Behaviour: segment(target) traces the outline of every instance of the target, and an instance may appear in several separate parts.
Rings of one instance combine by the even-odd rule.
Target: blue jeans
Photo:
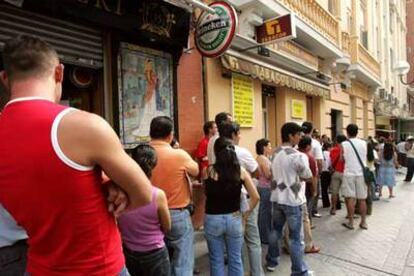
[[[279,241],[283,235],[283,227],[286,221],[289,229],[289,247],[291,260],[292,264],[291,269],[292,271],[291,276],[308,275],[308,267],[304,260],[304,245],[301,238],[302,226],[303,221],[302,216],[302,206],[291,206],[273,203],[273,215],[272,220],[273,228],[269,237],[269,246],[266,258],[267,264],[269,266],[278,266],[278,258],[280,254],[279,247]]]
[[[245,226],[244,240],[247,248],[247,253],[249,261],[250,267],[250,275],[255,276],[260,276],[264,275],[262,264],[262,250],[261,246],[259,230],[258,225],[258,215],[259,205],[257,205],[250,214],[247,218]]]
[[[270,200],[271,192],[270,188],[258,187],[258,191],[260,196],[260,202],[258,218],[258,223],[260,235],[261,242],[264,244],[268,244],[268,239],[271,228],[271,210],[272,206]]]
[[[236,212],[231,214],[213,215],[206,214],[204,220],[204,231],[208,246],[210,265],[210,275],[215,276],[225,276],[224,251],[225,246],[227,250],[228,260],[228,276],[243,276],[243,266],[241,256],[241,251],[243,240],[242,220],[240,212]]]
[[[181,210],[174,210],[170,209],[170,213],[172,224],[171,230],[165,237],[165,241],[170,254],[171,272],[171,276],[192,276],[193,274],[194,259],[193,238],[193,228],[190,215],[187,209]]]

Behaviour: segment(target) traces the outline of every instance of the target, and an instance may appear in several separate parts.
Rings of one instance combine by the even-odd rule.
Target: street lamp
[[[410,65],[407,61],[403,60],[399,60],[401,61],[396,62],[394,69],[395,72],[399,75],[401,83],[405,84],[406,85],[410,85],[414,83],[414,79],[410,82],[406,82],[404,81],[403,76],[407,74],[410,70]]]

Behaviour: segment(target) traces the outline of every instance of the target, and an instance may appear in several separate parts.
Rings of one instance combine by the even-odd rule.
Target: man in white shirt
[[[255,276],[259,276],[264,275],[262,264],[261,255],[262,250],[258,225],[258,213],[259,203],[248,216],[246,221],[244,238],[247,248],[250,267],[250,275]],[[239,124],[226,122],[219,126],[219,131],[220,137],[225,137],[232,140],[235,146],[235,151],[241,167],[245,168],[253,177],[258,178],[258,164],[251,153],[245,148],[239,146],[240,136],[240,128]],[[248,194],[244,188],[242,190],[245,195]]]
[[[214,164],[215,162],[214,145],[219,136],[219,135],[218,131],[216,134],[209,139],[209,141],[207,149],[207,156],[209,164],[210,165]],[[232,122],[232,117],[230,113],[224,112],[219,112],[215,117],[215,121],[217,128],[222,124]]]
[[[343,226],[349,229],[354,229],[353,223],[355,207],[355,200],[357,200],[359,205],[359,211],[361,215],[361,219],[360,228],[366,230],[368,226],[366,222],[366,213],[367,209],[366,205],[367,193],[367,186],[364,179],[363,169],[366,165],[367,145],[364,140],[357,138],[358,130],[358,126],[354,124],[349,124],[346,129],[348,138],[349,139],[341,144],[343,149],[343,157],[345,162],[345,166],[343,176],[342,193],[345,198],[348,212],[348,223],[342,223]],[[359,162],[358,156],[363,164],[363,166]]]
[[[18,225],[12,217],[0,203],[0,275],[24,275],[26,268],[27,239],[27,235],[25,231]]]
[[[292,265],[292,271],[291,275],[310,275],[307,264],[304,260],[304,245],[301,240],[301,235],[303,223],[302,210],[302,205],[306,202],[305,193],[305,180],[311,180],[312,176],[308,160],[305,154],[300,152],[294,148],[299,142],[301,135],[301,127],[295,123],[287,123],[282,126],[281,133],[283,144],[275,152],[272,164],[272,175],[273,175],[271,200],[273,207],[273,229],[269,237],[269,246],[266,258],[268,271],[274,271],[278,264],[279,250],[279,241],[282,237],[283,226],[287,222],[289,230],[289,248]]]
[[[319,176],[322,171],[322,166],[324,157],[323,156],[322,146],[318,140],[312,137],[312,135],[314,128],[312,123],[310,122],[304,122],[302,125],[302,130],[304,134],[312,139],[311,150],[311,154],[317,162],[318,171],[317,176],[318,174],[317,189],[317,194],[308,204],[309,211],[313,217],[321,217],[321,216],[318,212],[317,208],[320,192],[320,181]]]

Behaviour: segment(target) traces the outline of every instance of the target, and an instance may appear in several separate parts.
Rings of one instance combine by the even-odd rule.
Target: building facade
[[[241,118],[242,124],[242,143],[253,151],[255,141],[265,136],[275,144],[280,144],[280,127],[287,121],[303,122],[312,121],[320,133],[333,137],[344,132],[348,123],[356,123],[360,129],[359,136],[364,137],[394,133],[395,129],[395,119],[405,117],[406,89],[393,71],[393,63],[398,59],[405,59],[405,1],[330,0],[304,1],[283,0],[273,1],[231,0],[231,4],[239,11],[239,29],[229,50],[221,57],[217,59],[204,58],[205,88],[208,118],[213,118],[218,111],[228,111]],[[296,21],[296,38],[268,44],[261,47],[257,41],[256,28],[268,20],[289,13],[294,14]],[[252,90],[251,100],[253,115],[243,127],[246,118],[237,114],[240,108],[246,108],[247,103],[240,104],[240,93]]]
[[[74,107],[101,115],[117,130],[125,148],[131,148],[140,143],[149,139],[149,125],[153,117],[160,115],[170,116],[175,121],[175,133],[178,139],[182,138],[181,145],[190,152],[196,148],[197,139],[202,135],[201,126],[204,121],[204,99],[203,95],[201,57],[197,51],[184,51],[193,45],[191,24],[194,19],[191,7],[183,4],[172,4],[161,0],[151,1],[143,1],[65,0],[61,1],[49,0],[42,1],[42,6],[38,1],[26,0],[24,1],[0,1],[0,51],[5,40],[20,34],[34,35],[43,38],[55,47],[65,68],[65,77],[62,104]],[[188,110],[192,110],[190,120]]]

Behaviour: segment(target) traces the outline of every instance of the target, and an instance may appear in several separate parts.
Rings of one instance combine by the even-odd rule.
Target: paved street
[[[346,212],[344,207],[334,216],[330,216],[327,209],[321,209],[322,218],[313,219],[316,227],[313,231],[314,241],[321,249],[320,254],[306,255],[306,259],[315,275],[331,276],[374,275],[401,275],[405,276],[414,275],[414,248],[413,244],[414,236],[414,183],[404,184],[401,180],[404,175],[400,174],[395,193],[396,197],[388,200],[388,191],[384,189],[384,197],[379,201],[374,202],[373,215],[368,218],[369,230],[364,232],[357,227],[352,231],[345,229],[341,224],[345,219]],[[203,275],[209,275],[209,268],[207,252],[207,248],[201,231],[196,234],[196,263]],[[283,254],[280,264],[276,271],[265,275],[290,275],[290,260],[288,255]],[[354,224],[358,225],[359,219]]]

